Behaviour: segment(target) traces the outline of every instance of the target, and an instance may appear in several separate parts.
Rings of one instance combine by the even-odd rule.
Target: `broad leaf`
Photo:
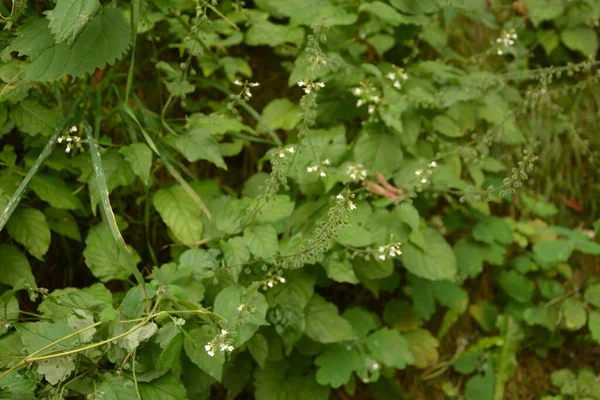
[[[279,250],[277,235],[275,228],[271,225],[256,225],[244,229],[243,237],[251,253],[257,257],[264,259],[268,259],[276,255]]]
[[[22,208],[15,211],[7,223],[7,229],[12,238],[18,242],[24,245],[28,252],[41,261],[48,250],[50,244],[51,234],[45,217],[43,213],[36,209],[30,208]]]
[[[326,343],[331,343],[355,339],[356,336],[349,322],[340,316],[339,316],[337,308],[334,304],[328,302],[318,295],[314,295],[307,305],[305,310],[306,324],[306,335],[317,342]]]
[[[416,246],[410,242],[403,246],[402,262],[407,270],[416,275],[431,280],[454,280],[457,273],[457,263],[455,255],[452,249],[441,235],[435,230],[431,228],[425,228],[422,233],[426,247],[425,251]]]
[[[17,126],[19,130],[33,136],[40,134],[43,136],[49,136],[59,124],[62,118],[60,111],[56,109],[51,109],[43,106],[37,101],[29,99],[22,101],[11,111],[10,116]]]
[[[31,271],[31,267],[27,258],[19,249],[14,246],[8,245],[0,245],[0,260],[2,260],[2,267],[0,267],[0,283],[14,287],[20,287],[25,284],[33,288],[37,287],[35,279]]]
[[[47,202],[49,205],[58,209],[65,209],[70,210],[82,208],[82,205],[79,199],[74,195],[72,190],[59,178],[55,176],[48,175],[36,174],[32,179],[29,185],[34,192],[43,200]]]
[[[391,367],[398,369],[403,369],[409,364],[413,364],[415,360],[410,348],[409,342],[397,331],[392,329],[384,328],[373,333],[367,338],[366,345],[373,357],[385,365]]]
[[[55,37],[56,43],[66,42],[70,46],[74,43],[80,33],[100,6],[99,0],[58,0],[56,6],[53,10],[46,12],[47,17],[50,21],[48,25]]]
[[[192,244],[200,241],[202,237],[203,227],[202,213],[199,207],[196,203],[186,192],[180,185],[175,185],[168,188],[162,189],[156,192],[153,198],[153,203],[166,225],[169,227],[176,239],[186,244]]]
[[[146,185],[148,185],[150,177],[150,171],[152,164],[152,151],[145,143],[134,143],[120,149],[119,151],[130,165],[132,170],[142,181]]]

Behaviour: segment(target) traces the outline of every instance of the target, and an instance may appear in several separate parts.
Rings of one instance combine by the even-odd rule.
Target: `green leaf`
[[[359,11],[367,12],[376,16],[385,22],[391,25],[396,26],[407,22],[407,18],[405,18],[402,14],[398,13],[395,9],[388,5],[380,1],[375,1],[368,3],[364,3],[359,6]]]
[[[256,221],[259,223],[271,223],[276,222],[288,217],[293,213],[295,204],[288,195],[274,195],[266,205],[262,207],[256,215]]]
[[[592,58],[597,52],[598,46],[596,33],[593,29],[584,27],[579,27],[577,28],[568,29],[561,32],[561,39],[565,46],[571,50],[578,51],[584,55]]]
[[[251,46],[260,46],[264,45],[274,47],[287,43],[288,43],[300,46],[304,40],[304,30],[300,27],[296,27],[284,25],[280,25],[264,20],[259,20],[251,26],[249,30],[246,33],[246,43]]]
[[[250,253],[243,238],[238,236],[230,239],[226,242],[221,242],[220,245],[222,251],[226,269],[232,276],[236,284],[245,264],[250,260]]]
[[[0,245],[0,260],[2,260],[3,266],[0,270],[0,283],[14,287],[21,287],[24,285],[28,285],[32,288],[37,288],[36,282],[31,270],[31,268],[26,256],[17,248],[15,246],[7,245]]]
[[[532,298],[535,287],[534,283],[516,271],[510,270],[508,271],[501,271],[498,277],[498,284],[506,294],[515,300],[522,303],[528,303]]]
[[[221,381],[225,359],[224,353],[219,351],[215,351],[215,355],[212,357],[208,355],[204,347],[208,343],[216,336],[209,326],[204,325],[199,328],[195,328],[186,335],[184,342],[184,348],[187,355],[193,363],[218,381]]]
[[[50,229],[55,232],[61,235],[80,242],[81,238],[79,228],[72,214],[67,211],[49,207],[44,210],[44,215],[45,215]]]
[[[457,260],[457,267],[462,277],[475,277],[483,271],[483,265],[485,257],[485,250],[479,245],[468,239],[460,239],[455,245],[453,249]]]
[[[355,339],[356,336],[349,322],[340,316],[336,306],[317,295],[314,295],[305,308],[306,328],[306,335],[317,342],[324,343],[331,343]]]
[[[349,321],[355,333],[361,338],[366,338],[369,333],[374,330],[380,327],[381,323],[377,315],[368,311],[363,308],[359,307],[355,307],[346,310],[343,314],[343,318]]]
[[[374,357],[384,365],[398,369],[403,369],[409,364],[413,364],[415,360],[413,355],[410,350],[409,342],[400,333],[395,330],[384,328],[371,334],[367,339],[366,344],[369,351]]]
[[[222,290],[215,299],[214,304],[214,311],[227,320],[233,320],[239,317],[241,312],[243,312],[246,319],[246,323],[235,328],[236,332],[235,339],[235,347],[239,347],[251,338],[258,329],[260,325],[267,325],[265,318],[268,306],[265,297],[260,293],[248,293],[248,290],[236,285],[231,285]],[[238,308],[243,305],[242,311]]]
[[[282,129],[288,131],[294,129],[300,120],[300,112],[298,106],[291,102],[289,99],[284,98],[282,99],[276,99],[271,101],[262,111],[262,118],[264,123],[273,130]],[[257,128],[258,132],[264,132],[265,129],[262,124]]]
[[[43,200],[55,208],[71,210],[81,208],[83,207],[79,199],[74,195],[72,190],[67,187],[63,180],[55,176],[48,175],[36,174],[32,179],[29,184],[32,190]]]
[[[565,7],[565,0],[526,0],[526,5],[529,17],[535,26],[539,25],[543,21],[556,19],[558,17],[563,14]]]
[[[498,314],[495,306],[491,303],[486,300],[482,300],[478,302],[469,306],[469,312],[482,329],[487,333],[491,333],[495,328],[497,316]]]
[[[244,229],[243,237],[251,253],[255,256],[264,259],[268,259],[278,254],[279,248],[276,229],[271,225],[254,225],[256,226],[251,226]]]
[[[584,297],[585,301],[590,304],[600,308],[600,284],[596,284],[589,287],[585,290]],[[1,256],[0,259],[4,259]]]
[[[111,375],[99,385],[98,390],[99,392],[103,393],[102,400],[138,400],[136,392],[135,384],[133,381],[122,376],[117,376]]]
[[[62,119],[61,112],[57,109],[51,109],[43,106],[37,101],[31,99],[27,99],[22,101],[11,111],[10,116],[15,123],[18,129],[33,136],[40,134],[43,136],[50,136],[60,123]]]
[[[47,17],[50,21],[48,25],[50,30],[54,34],[56,43],[66,42],[71,47],[90,19],[100,6],[99,0],[58,0],[56,6],[53,10],[46,12]]]
[[[466,131],[461,128],[453,119],[445,115],[438,115],[434,117],[432,122],[434,130],[438,132],[447,137],[454,138],[461,137],[465,135]]]
[[[217,143],[209,132],[202,128],[192,128],[176,138],[169,137],[168,139],[169,143],[183,155],[188,161],[193,162],[200,160],[207,160],[221,168],[227,170],[227,166],[224,161],[219,151],[219,148]]]
[[[320,384],[337,388],[348,383],[352,375],[356,361],[357,355],[353,348],[338,344],[334,344],[327,347],[324,352],[319,355],[315,360],[315,364],[318,368],[316,374],[316,381]]]
[[[584,303],[576,299],[568,298],[563,301],[561,310],[563,318],[562,323],[567,330],[575,331],[580,329],[586,324],[587,320],[587,316],[585,307]]]
[[[596,311],[590,311],[588,321],[588,327],[590,331],[592,339],[596,341],[598,343],[600,343],[600,312]]]
[[[153,204],[165,223],[170,229],[177,240],[185,244],[192,244],[200,241],[202,237],[203,227],[202,211],[190,196],[188,195],[183,187],[179,185],[174,185],[168,188],[159,190],[153,197]]]
[[[472,233],[474,238],[478,241],[492,245],[495,242],[505,245],[511,244],[513,240],[512,235],[512,228],[504,219],[496,217],[487,217],[476,225]]]
[[[21,336],[25,354],[30,354],[44,347],[49,346],[45,351],[49,353],[56,350],[69,350],[74,346],[78,339],[76,336],[68,338],[50,346],[49,345],[75,332],[73,328],[64,323],[36,322],[30,323],[20,324],[16,327]]]
[[[48,250],[50,244],[51,234],[45,217],[43,213],[36,209],[28,208],[22,208],[15,211],[7,223],[7,228],[8,232],[13,239],[25,246],[29,253],[40,260],[43,260],[43,256]]]
[[[397,214],[401,220],[405,223],[410,226],[413,232],[419,232],[420,216],[418,211],[412,204],[406,203],[402,203],[397,209]]]
[[[12,367],[18,363],[24,358],[24,354],[22,352],[23,345],[20,339],[20,334],[14,331],[6,334],[7,335],[0,336],[0,368],[5,369]]]
[[[405,333],[404,334],[404,338],[409,342],[410,350],[414,358],[413,364],[418,368],[426,368],[434,365],[438,362],[439,356],[437,349],[439,346],[438,340],[428,331],[424,329],[417,329],[417,330]]]
[[[457,273],[457,265],[456,258],[452,249],[441,235],[434,228],[427,228],[421,231],[425,242],[427,245],[425,252],[410,242],[403,246],[402,262],[407,270],[416,275],[431,280],[454,280]]]
[[[103,173],[103,178],[99,178],[105,181],[107,193],[103,196],[103,190],[98,185],[98,177],[96,173],[96,169],[94,169],[94,173],[89,175],[88,182],[90,193],[90,201],[93,213],[96,214],[96,207],[99,203],[102,207],[102,199],[112,192],[116,188],[120,186],[128,186],[134,183],[135,176],[129,165],[125,160],[123,156],[116,151],[111,149],[103,153],[101,158],[99,152],[92,151],[92,145],[90,145],[90,153],[92,153],[92,160],[96,159],[99,166],[101,166]],[[93,155],[98,155],[97,159]],[[105,184],[101,183],[102,187]]]
[[[494,400],[500,400],[504,399],[504,385],[514,373],[518,365],[517,356],[516,356],[519,349],[519,345],[524,336],[523,332],[517,321],[511,316],[502,315],[498,319],[497,325],[500,331],[500,335],[503,339],[503,343],[496,360],[496,379],[494,393]]]
[[[146,400],[187,400],[188,398],[184,387],[177,376],[174,374],[169,374],[147,383],[139,383],[139,392],[141,399]]]
[[[477,374],[471,377],[467,382],[465,388],[465,396],[467,400],[488,400],[493,398],[495,383],[495,376],[492,362],[488,362],[484,370],[483,374]]]
[[[44,375],[44,377],[50,384],[55,385],[67,379],[76,368],[72,356],[65,356],[63,357],[57,358],[41,361],[43,362],[37,362],[38,366],[37,371],[40,374]]]
[[[544,265],[554,265],[558,263],[567,261],[570,257],[573,250],[573,246],[571,242],[566,240],[559,239],[557,240],[538,242],[533,247],[533,252],[540,263]]]
[[[347,258],[341,261],[337,260],[329,260],[323,263],[323,265],[327,273],[327,276],[337,282],[345,282],[355,284],[359,282],[354,272],[352,264]]]
[[[101,224],[91,227],[85,242],[86,247],[83,253],[86,264],[95,276],[103,282],[114,280],[125,280],[131,275],[131,271],[127,267],[128,264],[136,265],[140,262],[140,258],[131,247],[132,253],[128,253],[122,245],[114,240],[109,227],[104,223]]]
[[[9,52],[18,51],[20,56],[27,56],[31,57],[31,62],[25,69],[25,74],[28,79],[39,81],[52,81],[66,75],[80,77],[92,73],[97,69],[103,69],[106,64],[112,65],[123,56],[130,46],[131,38],[131,30],[127,21],[118,8],[106,8],[88,23],[70,48],[66,43],[55,43],[53,34],[48,26],[48,19],[42,19],[33,23],[28,29],[23,30],[5,51]]]
[[[423,323],[421,316],[410,303],[409,301],[402,299],[392,299],[385,304],[384,308],[383,317],[386,323],[392,327],[401,331],[410,331],[419,328]]]
[[[260,333],[255,333],[252,337],[248,343],[248,348],[252,356],[261,369],[264,369],[268,358],[269,352],[269,345],[268,341],[266,337]]]
[[[254,374],[255,400],[329,400],[329,387],[317,384],[314,374],[309,374],[303,375],[289,366],[286,361],[268,363],[265,369],[256,369]]]
[[[121,148],[119,151],[130,165],[132,170],[142,181],[146,185],[148,185],[150,177],[150,171],[152,164],[152,151],[145,143],[134,143],[132,144]]]
[[[372,171],[377,171],[381,173],[385,176],[390,176],[402,165],[403,155],[400,142],[397,136],[391,134],[378,132],[368,133],[365,131],[360,136],[354,149],[354,158],[357,163],[362,163],[367,170]]]

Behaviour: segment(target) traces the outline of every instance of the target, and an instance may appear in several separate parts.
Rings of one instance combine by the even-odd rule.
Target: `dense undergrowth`
[[[12,0],[1,3],[0,127],[0,399],[254,399],[263,400],[390,399],[600,399],[600,246],[595,239],[598,229],[598,134],[600,110],[600,70],[597,58],[600,2],[593,0],[253,0],[73,0],[39,1]]]

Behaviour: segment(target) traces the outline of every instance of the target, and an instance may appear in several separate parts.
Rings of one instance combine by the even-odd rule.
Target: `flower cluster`
[[[259,86],[261,85],[257,82],[247,82],[249,81],[242,82],[238,79],[237,78],[234,82],[235,85],[239,86],[243,86],[242,91],[240,95],[245,98],[243,99],[247,101],[252,97],[252,94],[250,88]]]
[[[325,87],[325,83],[321,82],[316,82],[308,81],[306,82],[302,80],[301,80],[297,82],[298,86],[303,88],[304,92],[308,94],[316,90],[318,91],[320,88],[324,88]]]
[[[60,143],[66,142],[66,146],[65,151],[66,153],[70,153],[75,147],[82,152],[85,151],[81,143],[81,137],[74,135],[78,132],[78,128],[76,126],[72,126],[67,132],[67,134],[57,138],[57,143],[62,144]]]
[[[363,82],[360,87],[355,87],[352,89],[352,93],[359,98],[355,106],[359,108],[366,104],[368,105],[368,114],[374,114],[376,110],[377,104],[381,103],[381,99],[379,91],[368,82]]]
[[[354,197],[354,195],[350,195],[347,197],[341,193],[336,196],[338,203],[339,204],[346,203],[347,205],[349,210],[352,211],[356,209],[356,205],[350,199]]]
[[[280,158],[285,158],[286,154],[286,152],[294,155],[295,151],[294,147],[289,147],[284,149],[283,149],[278,152],[277,155]]]
[[[419,178],[420,178],[420,183],[423,184],[429,183],[427,177],[433,173],[433,171],[438,165],[436,161],[433,161],[428,164],[428,168],[424,170],[419,169],[415,171],[415,175]]]
[[[286,279],[279,274],[273,274],[266,282],[262,289],[266,290],[272,288],[277,284],[280,283],[286,283]]]
[[[210,342],[205,345],[204,348],[210,357],[214,357],[217,348],[221,352],[226,352],[224,351],[232,352],[235,348],[229,343],[227,335],[230,333],[226,329],[222,329],[221,334],[216,337]]]
[[[514,45],[515,41],[518,37],[517,34],[513,28],[509,32],[505,32],[504,35],[496,39],[496,43],[500,45],[505,49]],[[498,56],[499,55],[503,55],[504,54],[504,50],[500,47],[497,51]]]
[[[353,181],[362,181],[366,179],[367,177],[367,172],[366,170],[362,164],[358,163],[359,164],[351,164],[347,166],[346,172]]]
[[[405,73],[404,69],[400,68],[398,68],[396,72],[390,72],[386,74],[386,78],[392,81],[393,81],[393,86],[398,90],[402,89],[402,85],[401,80],[406,81],[408,78],[408,74]]]
[[[401,247],[401,242],[398,242],[383,246],[379,247],[377,251],[379,260],[386,260],[389,256],[389,258],[393,258],[398,256],[402,254]]]
[[[323,160],[320,165],[318,164],[314,164],[310,166],[307,167],[307,172],[312,173],[316,173],[318,172],[320,177],[325,177],[328,175],[325,171],[325,167],[331,165],[331,161],[328,159]]]

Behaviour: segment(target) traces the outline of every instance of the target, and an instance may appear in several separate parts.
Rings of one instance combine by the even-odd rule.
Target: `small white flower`
[[[73,139],[71,137],[67,137],[66,140],[67,142],[71,142]]]
[[[325,87],[325,83],[321,82],[319,82],[318,85],[319,87],[324,88]]]
[[[359,99],[357,102],[356,106],[357,108],[362,106],[364,104],[364,100],[363,99]]]
[[[74,133],[78,131],[78,130],[77,126],[73,125],[69,130],[70,133]]]
[[[390,80],[395,80],[396,76],[395,73],[391,72],[387,74],[386,77]]]
[[[215,353],[212,351],[208,351],[207,353],[210,357],[214,357]]]
[[[322,177],[326,177],[326,172],[322,171],[321,171],[319,175]]]
[[[309,87],[306,87],[304,90],[305,93],[308,94],[312,91],[311,90]]]
[[[236,85],[241,86],[242,84],[242,82],[237,79],[234,81],[235,86]]]
[[[424,184],[427,183],[427,179],[423,178],[423,180],[422,178],[420,182]]]
[[[222,329],[221,332],[222,335],[227,335],[228,333],[229,332],[225,329]]]
[[[212,346],[208,344],[204,346],[204,347],[207,352],[211,351],[212,347]]]
[[[323,162],[324,165],[330,165],[331,163],[332,162],[328,159],[325,159]]]
[[[408,74],[406,73],[404,73],[400,76],[404,79],[402,80],[407,80],[408,78]]]
[[[422,174],[422,171],[420,170],[416,170],[415,172],[415,176],[416,175],[418,176]]]
[[[250,86],[255,87],[257,87],[261,85],[257,82],[253,82],[255,83],[250,83]]]
[[[181,318],[175,318],[174,322],[177,326],[181,326],[185,325],[186,322],[185,319]]]
[[[287,149],[288,152],[293,154],[295,151],[294,147],[291,147]]]
[[[243,310],[244,306],[244,304],[240,304],[237,308],[237,311],[240,312]]]
[[[336,199],[340,201],[344,200],[344,197],[341,193],[337,195],[336,198]]]
[[[429,167],[436,168],[438,165],[436,161],[432,161],[429,165],[431,166]]]
[[[496,41],[496,43],[502,43],[502,38],[497,38]]]
[[[285,283],[286,281],[287,280],[283,277],[280,277],[279,279],[281,283]]]
[[[221,352],[223,352],[227,350],[228,348],[228,346],[226,345],[222,345],[220,349]]]
[[[400,82],[401,81],[395,81],[393,85],[394,87],[395,88],[399,90],[399,88],[400,90],[402,86]]]
[[[384,260],[386,259],[386,256],[384,254],[380,254],[378,257],[379,259]]]
[[[497,55],[503,55],[503,51],[502,50],[498,50],[497,53]]]
[[[379,103],[380,99],[380,97],[376,95],[377,96],[373,96],[371,99],[373,102],[378,103]]]
[[[248,89],[247,87],[246,92],[247,97],[252,97],[252,95],[249,88]]]
[[[279,152],[278,155],[280,158],[284,158],[285,157],[285,153],[283,152]]]
[[[57,140],[57,143],[60,143],[58,144],[62,143],[63,139],[62,135],[61,138],[60,136]]]
[[[303,87],[305,84],[306,83],[302,80],[301,80],[297,82],[297,84],[299,87]]]
[[[362,93],[362,89],[358,87],[355,87],[352,91],[354,95],[358,96],[359,95]]]
[[[376,108],[374,105],[369,105],[368,109],[368,113],[371,114],[373,114],[375,112]]]
[[[227,346],[227,350],[230,352],[231,352],[235,349],[234,348],[232,345],[228,345],[230,346]]]
[[[268,281],[267,284],[268,287],[271,288],[275,285],[273,283],[272,281]]]
[[[68,146],[65,150],[66,153],[70,153],[71,149],[72,148]]]
[[[356,209],[357,208],[355,204],[353,202],[349,201],[348,203],[350,211],[351,210],[352,211]]]
[[[380,364],[376,362],[373,362],[371,365],[371,369],[375,371],[379,370],[380,368]]]

